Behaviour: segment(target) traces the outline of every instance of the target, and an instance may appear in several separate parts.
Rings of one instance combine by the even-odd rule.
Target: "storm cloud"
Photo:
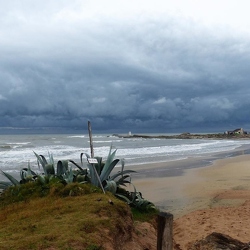
[[[97,130],[167,132],[176,130],[185,132],[189,130],[216,130],[240,127],[250,128],[249,112],[250,108],[250,40],[249,33],[221,23],[208,25],[193,18],[183,15],[175,15],[169,12],[135,14],[129,9],[131,15],[119,15],[119,13],[93,12],[87,1],[60,1],[60,5],[48,0],[39,2],[27,1],[0,2],[0,120],[0,127],[24,127],[33,128],[49,127],[82,128],[89,119]]]

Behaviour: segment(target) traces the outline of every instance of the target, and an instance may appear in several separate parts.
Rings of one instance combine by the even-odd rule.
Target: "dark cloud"
[[[76,19],[69,17],[63,11],[56,5],[51,4],[50,9],[37,5],[32,9],[35,13],[27,13],[16,0],[14,4],[7,3],[7,11],[1,17],[4,38],[0,43],[0,117],[0,127],[56,127],[79,128],[89,119],[98,130],[115,130],[160,131],[198,129],[222,129],[232,126],[250,126],[248,114],[250,89],[249,85],[250,73],[249,38],[242,33],[235,33],[233,29],[220,26],[207,27],[188,18],[160,17],[141,17],[137,19],[115,19],[104,17],[93,19]],[[66,17],[62,18],[63,12]]]

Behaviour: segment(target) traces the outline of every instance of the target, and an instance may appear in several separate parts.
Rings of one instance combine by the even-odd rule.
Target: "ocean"
[[[125,166],[134,166],[148,163],[167,162],[190,158],[198,158],[204,156],[208,157],[214,154],[222,153],[229,157],[233,151],[242,149],[242,147],[250,149],[250,140],[230,140],[184,139],[155,139],[133,138],[120,138],[106,134],[98,134],[93,136],[94,154],[101,157],[105,160],[111,146],[113,150],[117,149],[116,158],[125,159]],[[21,168],[26,167],[30,164],[33,170],[38,170],[36,159],[34,152],[46,156],[52,152],[55,161],[67,159],[80,163],[80,153],[86,153],[90,154],[89,141],[88,135],[74,134],[26,134],[24,135],[0,135],[0,169],[9,173],[19,174]],[[1,174],[0,181],[5,179]]]

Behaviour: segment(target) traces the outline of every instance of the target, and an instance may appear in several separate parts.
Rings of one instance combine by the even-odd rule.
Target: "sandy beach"
[[[211,165],[198,168],[186,169],[179,175],[167,177],[158,173],[164,173],[164,163],[155,164],[140,166],[136,169],[140,173],[147,172],[148,176],[154,176],[157,171],[157,177],[142,178],[138,177],[133,178],[133,182],[138,190],[142,192],[143,197],[153,202],[161,209],[174,214],[174,240],[182,250],[189,249],[191,244],[213,232],[219,232],[230,236],[243,242],[249,242],[250,226],[250,156],[248,154],[214,161]],[[184,163],[175,163],[179,165]]]

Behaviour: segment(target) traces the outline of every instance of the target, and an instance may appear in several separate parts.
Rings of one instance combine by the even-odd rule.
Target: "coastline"
[[[187,171],[186,178],[189,180],[195,176],[195,180],[184,185],[184,192],[189,202],[179,211],[179,216],[175,216],[174,225],[174,241],[178,243],[181,249],[189,249],[193,243],[204,238],[214,232],[221,233],[228,236],[245,243],[249,242],[249,238],[250,230],[249,226],[250,220],[249,216],[250,208],[250,155],[243,155],[226,159],[218,160],[211,166],[199,169],[192,169]]]
[[[233,205],[244,202],[238,199],[233,201],[214,202],[214,198],[220,190],[245,189],[250,189],[250,170],[248,164],[250,168],[250,157],[248,148],[241,151],[228,152],[222,155],[218,154],[213,156],[196,158],[191,158],[183,160],[171,162],[165,162],[150,164],[138,165],[132,168],[138,172],[132,175],[132,182],[138,191],[142,193],[143,197],[151,201],[160,209],[171,213],[177,218],[193,211],[200,209],[210,208],[220,205]]]
[[[181,175],[143,178],[132,178],[132,182],[136,187],[138,191],[142,192],[143,197],[153,202],[159,209],[174,214],[174,223],[173,228],[174,242],[178,250],[190,249],[195,242],[205,238],[205,237],[214,232],[221,233],[228,236],[245,243],[249,242],[249,238],[250,230],[249,226],[250,222],[250,154],[234,155],[233,153],[232,157],[217,159],[209,165],[201,167],[185,169]],[[160,165],[157,164],[153,166],[146,166],[140,170],[148,169],[155,173]]]
[[[111,135],[120,138],[135,138],[154,139],[250,139],[250,134],[248,133],[244,133],[243,129],[240,133],[234,131],[230,133],[211,133],[197,134],[187,133],[168,135],[157,135],[137,134],[125,134],[127,135],[119,134],[115,134]]]

